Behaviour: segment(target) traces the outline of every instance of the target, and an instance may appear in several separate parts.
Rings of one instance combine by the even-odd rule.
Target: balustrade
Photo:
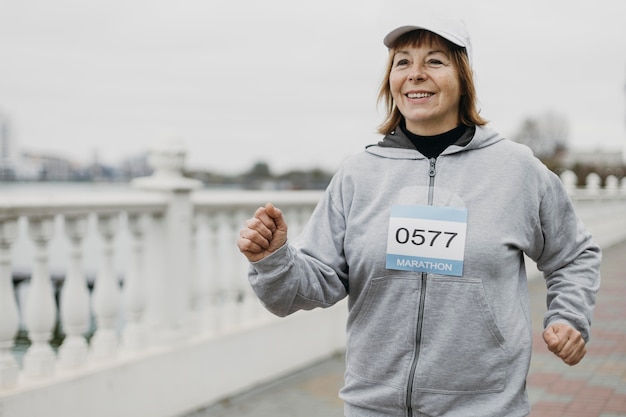
[[[227,340],[231,335],[279,321],[262,308],[246,281],[248,264],[235,246],[240,228],[261,204],[271,200],[283,210],[288,222],[290,239],[301,232],[321,195],[319,191],[281,192],[198,190],[200,183],[182,177],[181,148],[163,147],[153,160],[164,165],[152,177],[136,180],[133,192],[47,198],[9,198],[0,203],[0,402],[20,389],[58,383],[67,372],[95,372],[91,364],[105,365],[145,356],[154,349],[171,349],[204,337]],[[564,172],[561,178],[571,194],[578,211],[593,233],[605,237],[608,245],[626,238],[626,180],[610,176],[601,188],[598,176],[590,175],[585,189],[576,188],[577,178],[570,172]],[[33,246],[32,267],[26,298],[19,308],[15,298],[12,277],[14,243],[18,237],[29,239]],[[50,270],[50,252],[64,241],[67,245],[67,263],[57,306]],[[32,344],[24,354],[22,367],[13,353],[13,343],[21,321]],[[57,325],[65,336],[57,351],[49,344]],[[88,262],[87,254],[96,248],[98,265]],[[91,293],[87,270],[96,272]],[[61,233],[55,233],[55,219],[60,219]],[[19,225],[19,219],[26,219],[27,233]],[[174,162],[167,160],[167,152],[174,154]],[[88,331],[96,331],[88,341]]]
[[[114,240],[118,223],[117,215],[111,214],[100,214],[98,218],[98,228],[102,243],[101,264],[94,287],[93,298],[93,307],[97,328],[91,342],[93,355],[98,358],[106,358],[115,355],[117,351],[117,336],[116,328],[121,297],[119,282],[113,270]]]
[[[127,351],[132,352],[140,350],[146,344],[146,336],[142,321],[145,305],[144,239],[145,217],[140,213],[130,213],[128,217],[128,228],[131,235],[131,243],[132,258],[128,273],[124,279],[124,314],[126,322],[123,333],[121,344]]]
[[[70,261],[67,274],[64,281],[60,299],[60,314],[66,335],[66,339],[59,350],[59,361],[61,366],[68,369],[78,368],[86,364],[88,352],[88,347],[84,335],[89,329],[90,308],[88,287],[83,269],[82,243],[87,231],[87,215],[67,215],[65,219],[65,231],[71,243],[70,252]]]
[[[32,343],[24,356],[24,372],[27,377],[45,377],[53,374],[55,365],[55,355],[49,343],[51,339],[56,321],[56,310],[53,290],[48,267],[48,247],[53,231],[53,218],[49,216],[29,217],[29,233],[32,240],[35,244],[35,252],[30,289],[24,310],[24,318],[30,339]]]
[[[18,310],[13,291],[11,263],[11,246],[17,235],[17,218],[0,219],[0,390],[10,388],[17,385],[18,375],[18,364],[11,351],[14,343],[14,338],[18,330],[19,321],[18,314]]]

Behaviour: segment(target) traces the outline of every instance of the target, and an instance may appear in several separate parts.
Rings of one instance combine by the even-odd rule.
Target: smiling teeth
[[[408,99],[409,98],[416,99],[429,97],[433,95],[433,93],[411,93],[407,94]]]

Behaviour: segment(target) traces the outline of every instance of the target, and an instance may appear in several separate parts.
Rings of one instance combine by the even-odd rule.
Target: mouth
[[[422,92],[417,93],[411,92],[409,93],[407,93],[406,96],[407,97],[410,99],[420,99],[430,97],[434,95],[434,93]]]

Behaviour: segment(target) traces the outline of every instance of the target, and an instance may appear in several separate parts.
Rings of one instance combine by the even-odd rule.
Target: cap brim
[[[429,31],[434,33],[461,47],[467,48],[466,43],[458,37],[444,30],[438,28],[422,26],[410,25],[399,27],[393,30],[386,35],[383,40],[384,44],[389,48],[391,48],[398,38],[407,33],[420,29]]]
[[[429,31],[436,34],[441,37],[458,46],[464,48],[471,65],[472,65],[472,49],[470,37],[464,22],[461,20],[454,20],[441,18],[439,19],[428,19],[428,24],[422,24],[406,25],[400,26],[388,33],[383,40],[384,44],[390,49],[394,46],[398,39],[403,35],[412,31],[421,29]]]

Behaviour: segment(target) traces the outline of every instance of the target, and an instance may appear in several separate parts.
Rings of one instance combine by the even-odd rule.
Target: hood
[[[394,159],[424,159],[425,157],[417,151],[411,142],[406,136],[402,130],[398,128],[383,138],[378,144],[366,146],[366,152],[382,157]],[[483,126],[473,126],[468,128],[461,138],[455,144],[448,147],[442,154],[443,155],[483,148],[492,145],[505,139],[502,135],[491,129]]]

